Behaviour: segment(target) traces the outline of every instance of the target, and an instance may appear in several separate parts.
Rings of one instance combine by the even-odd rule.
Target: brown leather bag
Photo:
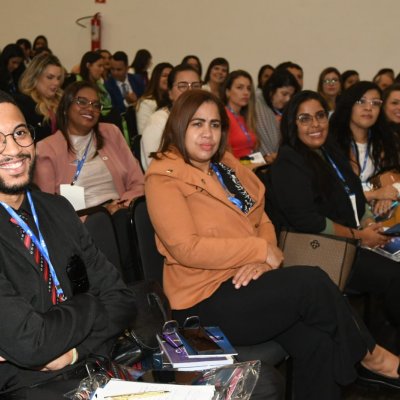
[[[279,248],[283,251],[284,257],[283,267],[297,266],[302,265],[313,266],[317,266],[326,272],[335,284],[343,291],[356,256],[358,240],[323,234],[302,233],[290,231],[281,231],[279,239]]]

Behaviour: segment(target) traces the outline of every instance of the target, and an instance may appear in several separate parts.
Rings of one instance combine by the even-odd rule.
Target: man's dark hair
[[[126,53],[122,51],[117,51],[112,55],[112,59],[116,61],[122,61],[126,67],[127,65],[128,67],[128,57]]]

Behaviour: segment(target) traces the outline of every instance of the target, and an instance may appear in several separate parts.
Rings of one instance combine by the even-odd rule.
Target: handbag
[[[136,317],[131,324],[117,340],[114,345],[111,355],[111,359],[120,364],[129,366],[141,360],[145,357],[159,350],[159,346],[156,335],[161,332],[163,325],[166,321],[171,319],[171,312],[168,300],[161,287],[157,282],[149,280],[145,280],[131,283],[129,287],[134,294],[137,311]]]
[[[317,266],[326,272],[334,283],[343,291],[352,268],[353,263],[356,255],[358,241],[356,240],[325,234],[301,233],[288,230],[285,230],[280,232],[279,243],[279,248],[283,251],[284,257],[283,267],[304,265],[311,266]]]

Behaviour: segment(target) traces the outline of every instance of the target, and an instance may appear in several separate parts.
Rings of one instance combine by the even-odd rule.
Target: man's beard
[[[34,157],[32,161],[28,171],[28,176],[26,181],[22,183],[10,186],[6,183],[4,179],[0,177],[0,193],[6,194],[9,195],[15,195],[23,193],[31,183],[33,178],[33,173],[36,160]],[[25,158],[30,159],[32,159],[30,156],[25,156]]]

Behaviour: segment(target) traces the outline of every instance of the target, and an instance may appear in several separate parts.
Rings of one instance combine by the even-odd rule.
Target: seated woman
[[[257,83],[258,81],[256,92],[260,94],[262,93],[262,88],[264,85],[272,75],[275,70],[275,68],[268,64],[266,64],[259,68]]]
[[[181,64],[185,65],[189,65],[196,69],[198,71],[200,78],[202,75],[202,65],[200,60],[198,56],[194,55],[186,55],[182,60]]]
[[[188,90],[197,89],[201,89],[201,82],[200,77],[196,70],[189,65],[178,65],[172,69],[168,76],[167,81],[168,91],[164,93],[159,105],[159,109],[151,115],[142,134],[141,145],[141,163],[144,170],[146,171],[152,159],[150,153],[154,152],[158,149],[168,116],[173,103],[177,100],[182,93]]]
[[[18,82],[22,73],[25,69],[24,62],[24,54],[22,49],[19,45],[15,44],[7,44],[2,51],[0,57],[0,89],[12,95],[18,94]]]
[[[159,108],[164,94],[168,91],[167,78],[173,67],[170,63],[159,63],[154,68],[147,88],[142,97],[138,101],[136,107],[136,117],[138,134],[142,134],[150,116]]]
[[[34,39],[33,43],[32,48],[33,57],[39,54],[40,54],[41,49],[46,48],[48,49],[49,47],[48,40],[46,36],[42,35],[39,35]]]
[[[345,70],[341,75],[341,84],[342,90],[346,90],[347,89],[356,83],[360,81],[359,73],[355,70]]]
[[[150,52],[146,49],[139,49],[136,53],[131,65],[132,70],[134,71],[135,81],[137,85],[135,92],[138,98],[142,96],[146,90],[147,86],[149,82],[148,74],[148,70],[152,64],[152,56]]]
[[[318,93],[325,99],[328,105],[330,115],[335,110],[336,106],[336,100],[339,95],[341,91],[341,76],[339,71],[334,67],[329,67],[324,69],[321,73],[319,77],[317,89]]]
[[[361,360],[363,377],[370,374],[384,383],[393,382],[395,387],[400,388],[399,359],[376,344],[360,320],[357,324],[344,298],[326,274],[316,267],[296,267],[279,269],[283,255],[276,245],[274,228],[264,211],[264,187],[255,175],[230,154],[225,152],[228,128],[228,120],[223,104],[209,92],[197,90],[184,93],[174,104],[158,151],[146,175],[145,189],[150,217],[155,228],[158,249],[165,258],[164,271],[164,287],[176,318],[182,322],[187,316],[198,315],[204,325],[219,325],[234,345],[251,345],[273,339],[279,342],[293,358],[294,396],[296,400],[341,399],[340,386],[350,384],[357,376],[354,365]]]
[[[113,216],[113,220],[116,227],[118,240],[122,254],[122,266],[129,271],[134,261],[129,255],[132,244],[128,239],[128,207],[133,198],[143,195],[143,176],[138,162],[133,156],[121,133],[116,126],[104,123],[99,123],[99,117],[102,107],[97,86],[90,82],[80,81],[72,84],[67,88],[61,100],[57,115],[59,129],[55,134],[38,144],[37,149],[37,157],[34,181],[42,191],[50,193],[65,193],[71,195],[80,196],[79,191],[84,193],[80,200],[87,208],[103,204]]]
[[[252,79],[248,72],[242,70],[238,70],[230,73],[225,83],[224,88],[223,101],[226,106],[227,113],[229,120],[228,144],[233,154],[236,158],[245,157],[257,150],[258,142],[255,132],[255,100],[254,89]]]
[[[221,98],[222,97],[223,85],[229,73],[229,63],[225,58],[219,57],[212,60],[209,65],[207,69],[204,81],[203,89],[211,92],[215,95]]]
[[[365,195],[369,203],[373,206],[375,214],[383,214],[389,209],[393,201],[397,199],[399,193],[391,184],[378,188],[371,186],[371,178],[386,171],[394,170],[400,172],[400,164],[399,145],[396,141],[392,130],[386,126],[381,109],[382,103],[380,90],[376,84],[367,81],[363,81],[354,85],[342,94],[338,102],[336,112],[332,115],[330,123],[330,132],[336,139],[342,151],[349,160],[354,171],[359,177],[363,185]]]
[[[100,122],[107,122],[115,124],[121,129],[122,127],[122,122],[118,110],[113,109],[111,97],[104,85],[103,79],[102,79],[104,71],[104,62],[100,52],[88,51],[82,57],[79,68],[79,74],[71,74],[65,81],[64,88],[68,87],[73,82],[85,80],[98,86],[99,94],[102,107],[100,118]]]
[[[43,53],[35,56],[26,69],[20,79],[19,86],[21,94],[16,96],[16,100],[20,108],[23,113],[27,123],[35,128],[35,142],[39,141],[57,131],[56,118],[56,113],[62,93],[61,87],[64,77],[64,71],[60,62],[56,56]]]
[[[281,68],[273,73],[270,78],[265,84],[262,89],[262,94],[257,96],[256,103],[256,129],[260,143],[260,150],[267,163],[272,163],[276,156],[280,143],[281,138],[279,125],[283,109],[294,94],[300,90],[300,87],[297,80],[292,73]]]
[[[396,140],[399,141],[400,139],[400,83],[395,83],[387,88],[383,93],[383,97],[382,98],[383,102],[382,106],[384,113],[385,118],[389,126],[396,135]]]
[[[343,237],[360,239],[362,246],[375,247],[383,245],[390,239],[382,234],[382,225],[375,222],[367,208],[360,180],[353,172],[347,160],[334,143],[328,142],[328,107],[324,99],[317,92],[305,91],[296,95],[289,104],[281,123],[282,145],[275,162],[271,167],[266,185],[268,187],[267,208],[269,214],[277,227],[289,228],[302,232],[335,234]],[[358,292],[378,295],[383,297],[385,310],[394,326],[400,327],[400,270],[397,263],[376,253],[361,247],[355,262],[348,288]]]
[[[389,68],[381,68],[376,74],[372,80],[382,91],[393,84],[395,80],[395,77],[393,69]]]

